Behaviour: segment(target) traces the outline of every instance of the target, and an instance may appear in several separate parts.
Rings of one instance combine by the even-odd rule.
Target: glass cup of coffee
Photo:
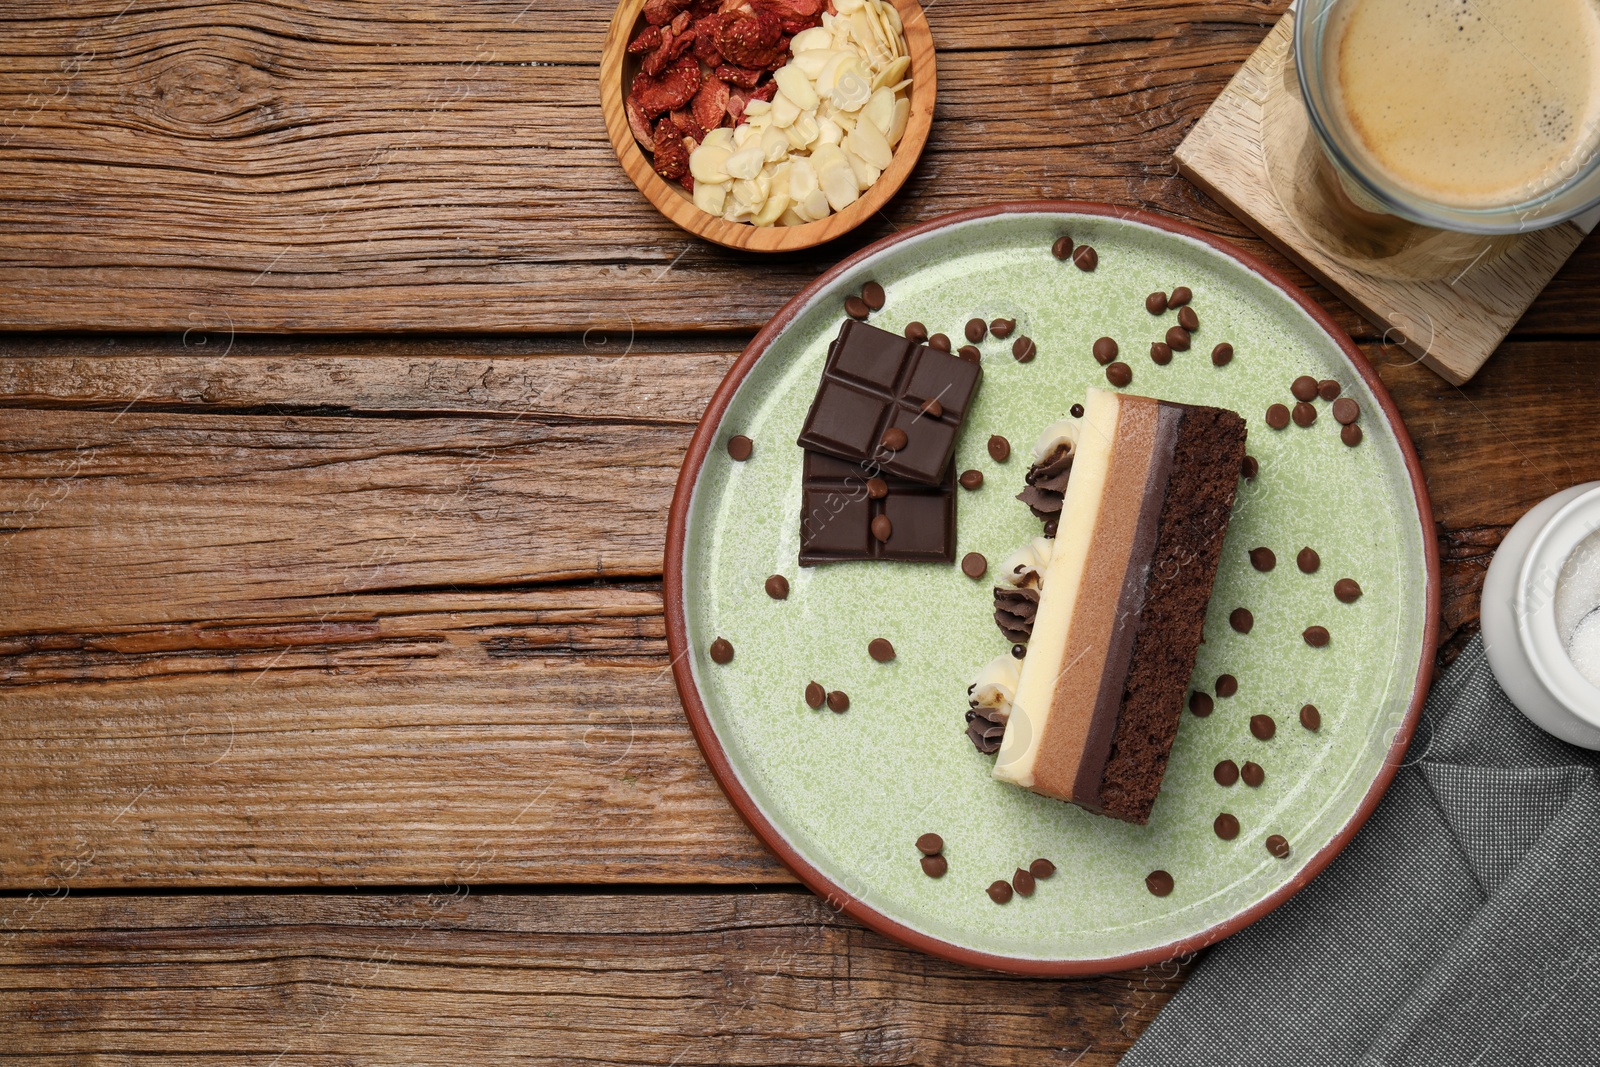
[[[1312,126],[1345,194],[1359,209],[1457,233],[1492,235],[1513,234],[1555,225],[1600,205],[1600,0],[1299,0],[1294,23],[1294,55],[1299,86]]]

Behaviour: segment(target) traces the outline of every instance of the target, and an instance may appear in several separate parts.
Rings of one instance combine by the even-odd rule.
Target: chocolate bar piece
[[[802,498],[800,565],[807,566],[833,562],[875,559],[912,561],[953,562],[955,555],[955,497],[954,464],[947,465],[941,485],[929,486],[875,473],[875,469],[809,451],[805,453]],[[867,481],[880,477],[889,491],[879,499],[872,498]],[[889,527],[887,540],[880,540],[873,530],[874,521],[886,518]]]
[[[940,484],[952,458],[957,434],[981,376],[979,365],[855,320],[847,320],[829,349],[822,379],[798,441],[802,447],[859,464],[871,461],[887,474],[929,485]],[[884,445],[885,434],[897,429],[905,434],[904,446],[891,450]]]

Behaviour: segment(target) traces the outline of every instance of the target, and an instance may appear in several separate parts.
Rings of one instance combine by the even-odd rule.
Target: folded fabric
[[[1404,765],[1368,823],[1320,876],[1278,910],[1209,951],[1193,975],[1121,1061],[1122,1067],[1321,1067],[1600,1066],[1600,754],[1568,746],[1533,727],[1502,693],[1492,676],[1479,637],[1434,686]]]

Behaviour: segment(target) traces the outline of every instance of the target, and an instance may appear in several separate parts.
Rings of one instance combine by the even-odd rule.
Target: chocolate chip
[[[1355,424],[1360,416],[1360,408],[1356,401],[1347,397],[1342,397],[1334,401],[1332,408],[1332,413],[1336,421],[1343,425]]]
[[[1270,740],[1275,734],[1276,727],[1275,722],[1270,716],[1263,714],[1256,714],[1250,718],[1249,727],[1253,736],[1262,741]]]
[[[1265,843],[1267,850],[1275,857],[1280,859],[1288,857],[1290,850],[1289,844],[1283,836],[1274,834],[1268,837]]]
[[[1095,341],[1092,347],[1092,353],[1097,362],[1104,366],[1115,360],[1119,352],[1119,346],[1113,338],[1107,337],[1101,337]]]
[[[1223,840],[1232,840],[1236,838],[1239,832],[1240,826],[1237,818],[1231,814],[1225,812],[1218,815],[1214,821],[1213,826],[1216,836]]]
[[[1253,615],[1248,609],[1241,607],[1231,612],[1229,618],[1229,624],[1237,633],[1248,634],[1253,627]]]
[[[1026,645],[1018,643],[1013,645],[1011,649],[1012,656],[1017,659],[1021,659],[1025,657],[1027,649]]]
[[[1316,379],[1307,375],[1303,375],[1296,378],[1291,384],[1290,391],[1296,400],[1306,402],[1316,399],[1318,395],[1318,383]]]
[[[926,342],[929,336],[926,326],[918,321],[909,322],[903,331],[906,338],[920,344]]]
[[[1178,286],[1172,292],[1168,300],[1169,307],[1181,307],[1189,303],[1192,298],[1192,292],[1190,288],[1185,286]]]
[[[1181,308],[1178,313],[1178,323],[1186,330],[1193,332],[1199,330],[1199,321],[1196,313],[1192,307],[1186,306]]]
[[[1153,342],[1150,347],[1150,358],[1155,364],[1163,366],[1170,364],[1173,355],[1171,347],[1163,342]]]
[[[1334,401],[1340,396],[1342,389],[1341,385],[1335,380],[1329,379],[1318,382],[1318,395],[1325,401]]]
[[[963,345],[957,351],[957,355],[968,362],[977,363],[981,362],[981,352],[975,345]]]
[[[981,578],[987,571],[987,560],[983,555],[977,552],[969,552],[962,558],[961,567],[963,573],[970,578],[975,579]]]
[[[882,543],[888,542],[892,535],[892,523],[885,514],[874,517],[870,525],[870,532],[875,539]]]
[[[884,431],[880,439],[880,443],[882,447],[891,451],[898,451],[904,449],[908,442],[908,436],[903,428],[897,427],[890,427]]]
[[[1334,586],[1334,594],[1339,601],[1346,604],[1353,603],[1361,597],[1362,591],[1358,583],[1354,579],[1344,578],[1338,580]]]
[[[1133,377],[1131,368],[1125,363],[1119,361],[1113,363],[1107,367],[1105,372],[1108,382],[1115,387],[1122,388],[1130,384]]]
[[[1056,259],[1064,261],[1072,256],[1074,245],[1069,235],[1062,235],[1052,245],[1052,254]]]
[[[1145,302],[1145,306],[1148,312],[1153,315],[1160,315],[1166,312],[1168,308],[1168,299],[1165,292],[1157,291],[1148,295]]]
[[[844,300],[844,309],[847,315],[858,320],[864,320],[868,318],[871,309],[861,297],[851,296]]]
[[[1303,631],[1303,638],[1308,645],[1315,648],[1319,648],[1327,646],[1331,639],[1329,631],[1321,626],[1311,626]]]
[[[1214,779],[1220,786],[1231,787],[1239,780],[1239,768],[1232,760],[1224,759],[1216,765],[1213,772]]]
[[[1013,889],[1009,881],[999,880],[991,884],[986,891],[990,898],[997,904],[1006,904],[1012,899]]]
[[[1305,402],[1297,402],[1292,411],[1292,419],[1295,424],[1303,428],[1309,427],[1316,421],[1317,415],[1316,409],[1312,404]]]
[[[1035,890],[1035,878],[1027,869],[1018,868],[1012,877],[1011,881],[1016,893],[1024,897],[1031,897]]]
[[[1352,423],[1341,427],[1340,437],[1343,443],[1351,447],[1359,445],[1363,437],[1363,433],[1360,426]]]
[[[869,655],[875,662],[886,663],[894,660],[896,656],[895,650],[891,642],[884,638],[875,638],[869,642],[868,649]]]
[[[943,837],[936,833],[931,832],[920,835],[916,841],[916,848],[922,853],[929,856],[936,855],[942,852],[944,845]]]
[[[987,442],[987,450],[992,459],[997,462],[1006,462],[1010,456],[1011,448],[1009,442],[1005,437],[998,435],[992,435]]]
[[[1321,720],[1320,712],[1315,705],[1307,704],[1300,709],[1299,716],[1300,723],[1306,730],[1314,732],[1320,730]]]
[[[1231,362],[1234,356],[1234,349],[1231,344],[1224,342],[1214,346],[1211,355],[1211,359],[1214,365],[1218,367],[1224,366]]]
[[[1073,263],[1082,271],[1091,272],[1095,270],[1098,264],[1098,255],[1094,248],[1086,244],[1075,249],[1072,254]]]
[[[872,477],[867,480],[866,487],[867,494],[870,499],[884,499],[888,494],[888,486],[886,480],[880,477]]]
[[[1181,326],[1173,326],[1166,332],[1165,341],[1174,351],[1179,352],[1188,351],[1190,347],[1190,335],[1188,330]]]
[[[982,318],[972,318],[966,323],[964,331],[966,338],[969,342],[976,343],[982,341],[987,333],[987,325]]]
[[[842,714],[850,708],[850,701],[848,695],[842,691],[832,691],[827,694],[826,703],[831,711]]]
[[[861,293],[862,301],[873,311],[882,309],[886,301],[886,295],[883,286],[875,281],[868,281],[863,285]]]
[[[720,665],[724,665],[730,662],[734,657],[734,646],[723,637],[718,637],[710,644],[709,651],[712,661]]]
[[[1047,880],[1057,871],[1055,865],[1046,858],[1037,858],[1029,866],[1029,873],[1037,880]]]
[[[1241,475],[1248,480],[1254,480],[1259,472],[1259,462],[1252,456],[1246,455],[1241,462]]]
[[[1214,701],[1210,695],[1200,691],[1195,691],[1190,695],[1188,706],[1192,713],[1198,717],[1205,717],[1210,715],[1214,709]]]
[[[929,878],[940,878],[948,871],[948,861],[941,855],[926,855],[920,858],[920,864],[923,871]]]
[[[932,398],[927,400],[921,405],[920,409],[922,413],[936,419],[941,417],[944,411],[942,403],[937,398]]]
[[[1304,573],[1309,574],[1314,573],[1320,568],[1320,557],[1316,551],[1308,546],[1301,549],[1296,558],[1297,567]]]
[[[1085,411],[1083,404],[1073,404],[1069,410],[1070,415],[1074,418],[1082,418]]]
[[[1163,870],[1156,870],[1147,875],[1145,883],[1149,892],[1158,897],[1166,897],[1174,890],[1174,881],[1171,874]]]
[[[1004,339],[1010,336],[1016,326],[1016,321],[1012,319],[997,318],[989,324],[989,331],[996,339]]]
[[[1273,404],[1267,409],[1265,417],[1268,426],[1275,430],[1282,430],[1289,424],[1290,416],[1288,408],[1282,404]]]
[[[1046,520],[1043,529],[1043,535],[1047,538],[1054,538],[1057,533],[1058,524],[1056,519]]]
[[[790,588],[788,580],[782,574],[775,574],[768,577],[765,582],[765,590],[768,596],[776,600],[785,600],[789,594]]]
[[[984,484],[984,477],[981,471],[974,469],[970,469],[960,474],[959,483],[963,488],[970,490],[977,490]]]
[[[1276,564],[1275,553],[1268,547],[1258,547],[1250,551],[1249,556],[1252,566],[1260,572],[1268,572],[1274,569]]]
[[[935,333],[928,339],[927,344],[931,347],[946,352],[951,352],[951,342],[947,335],[940,333]]]
[[[1248,787],[1258,788],[1263,784],[1265,776],[1263,768],[1256,763],[1247,761],[1243,766],[1240,773],[1241,778]]]
[[[1037,349],[1035,343],[1030,337],[1024,335],[1018,337],[1012,344],[1012,354],[1017,361],[1023,363],[1029,362],[1037,355]]]
[[[730,457],[737,461],[744,461],[749,459],[753,451],[753,442],[749,437],[742,435],[736,435],[728,439],[726,447]]]
[[[813,681],[807,684],[805,691],[805,702],[813,709],[820,709],[825,702],[827,694],[823,686]]]
[[[1229,698],[1236,694],[1238,689],[1238,682],[1235,676],[1228,674],[1222,674],[1217,679],[1214,689],[1217,697]]]

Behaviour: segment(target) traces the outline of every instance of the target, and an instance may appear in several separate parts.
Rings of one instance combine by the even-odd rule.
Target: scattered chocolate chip
[[[1163,870],[1156,870],[1147,875],[1145,883],[1149,892],[1158,897],[1166,897],[1174,890],[1174,881],[1171,874]]]
[[[871,311],[881,310],[886,301],[886,295],[883,286],[875,281],[868,281],[862,286],[861,298]]]
[[[1320,568],[1320,557],[1316,551],[1308,546],[1301,549],[1296,558],[1297,567],[1304,573],[1309,574],[1314,573]]]
[[[866,489],[869,499],[884,499],[888,494],[888,486],[886,480],[880,477],[872,477],[867,480]]]
[[[967,341],[977,343],[983,340],[987,334],[987,324],[982,318],[972,318],[965,325],[964,331]]]
[[[1125,387],[1131,383],[1133,376],[1131,368],[1125,363],[1119,361],[1113,363],[1107,367],[1105,372],[1108,382],[1114,386],[1120,388]]]
[[[726,448],[730,457],[737,461],[744,461],[749,459],[753,451],[753,442],[749,437],[742,435],[736,435],[729,438]]]
[[[1343,443],[1351,447],[1359,445],[1363,437],[1363,432],[1359,426],[1353,423],[1341,427],[1340,437]]]
[[[1334,586],[1334,594],[1339,601],[1346,604],[1353,603],[1361,597],[1362,591],[1358,583],[1354,579],[1344,578],[1338,580]]]
[[[1232,760],[1226,759],[1216,765],[1213,772],[1214,779],[1220,786],[1231,787],[1239,780],[1239,768]]]
[[[776,600],[785,600],[789,594],[790,588],[788,580],[782,574],[775,574],[768,577],[765,582],[765,590],[768,596]]]
[[[1240,775],[1245,784],[1252,788],[1258,788],[1263,784],[1265,776],[1263,768],[1256,763],[1247,761],[1241,769]]]
[[[1325,401],[1334,401],[1339,397],[1342,391],[1341,385],[1335,380],[1329,379],[1318,382],[1318,395]]]
[[[1025,657],[1027,649],[1026,645],[1018,643],[1013,645],[1011,649],[1012,656],[1017,659],[1021,659]]]
[[[922,413],[936,419],[942,417],[944,409],[942,403],[936,398],[930,398],[923,403],[920,407]]]
[[[820,709],[825,702],[827,694],[823,686],[813,681],[807,684],[805,691],[805,702],[813,709]]]
[[[886,663],[894,660],[896,656],[895,650],[891,642],[884,638],[875,638],[869,642],[868,649],[869,655],[875,662]]]
[[[962,559],[961,566],[963,573],[970,578],[975,579],[981,578],[987,572],[987,560],[983,555],[977,552],[969,552]]]
[[[721,637],[717,637],[710,645],[709,652],[713,662],[722,665],[729,663],[734,657],[734,647],[730,642]]]
[[[870,525],[870,532],[878,542],[887,543],[892,535],[892,523],[885,514],[874,517]]]
[[[1011,448],[1009,442],[1005,437],[998,435],[992,435],[987,442],[987,450],[992,459],[997,462],[1006,462],[1010,456]]]
[[[1032,897],[1036,886],[1034,876],[1026,869],[1018,868],[1012,877],[1011,882],[1017,894],[1026,897]]]
[[[1170,364],[1173,356],[1171,347],[1163,342],[1153,342],[1150,347],[1150,358],[1155,364],[1163,366]]]
[[[970,469],[960,474],[959,483],[963,488],[970,490],[977,490],[984,484],[984,477],[981,471],[974,469]]]
[[[926,326],[920,322],[914,321],[907,324],[903,332],[906,338],[918,343],[923,343],[927,341],[929,336]]]
[[[1035,343],[1030,337],[1024,335],[1018,337],[1012,344],[1012,354],[1017,361],[1023,363],[1029,362],[1037,355],[1037,349]]]
[[[929,337],[927,344],[931,347],[947,352],[951,352],[951,342],[948,336],[942,333],[935,333]]]
[[[987,894],[996,904],[1007,904],[1013,897],[1013,888],[1009,882],[1002,880],[997,880],[988,887]]]
[[[1190,335],[1188,330],[1181,326],[1173,326],[1166,331],[1165,341],[1174,351],[1179,352],[1188,351],[1190,347]]]
[[[929,878],[940,878],[948,871],[948,861],[941,855],[926,855],[920,858],[920,864],[923,871]]]
[[[1153,315],[1160,315],[1166,312],[1168,308],[1168,298],[1165,292],[1157,291],[1148,295],[1145,302],[1145,306],[1148,312]]]
[[[929,856],[936,855],[942,852],[944,845],[942,837],[938,833],[929,832],[919,836],[916,842],[916,848],[922,853]]]
[[[867,319],[871,310],[867,304],[861,297],[851,296],[844,300],[844,310],[850,317],[859,320]]]
[[[1238,683],[1236,677],[1229,674],[1223,674],[1218,677],[1214,687],[1216,696],[1226,698],[1231,697],[1237,693]]]
[[[1178,312],[1178,323],[1185,329],[1191,332],[1198,331],[1199,327],[1198,316],[1192,307],[1184,306]]]
[[[1115,360],[1119,352],[1119,346],[1113,338],[1107,337],[1101,337],[1095,341],[1092,347],[1092,353],[1097,362],[1104,366]]]
[[[1229,617],[1229,624],[1235,631],[1247,635],[1253,627],[1253,615],[1248,609],[1241,607],[1234,610]]]
[[[1254,480],[1259,472],[1259,462],[1253,457],[1248,455],[1241,462],[1241,475],[1248,480]]]
[[[1054,242],[1051,249],[1053,256],[1059,260],[1065,261],[1072,256],[1074,246],[1070,236],[1064,234]]]
[[[963,345],[957,351],[957,355],[961,358],[970,362],[976,363],[981,362],[981,352],[975,345]]]
[[[1215,367],[1222,367],[1231,362],[1234,356],[1234,349],[1231,344],[1224,342],[1214,346],[1210,357]]]
[[[1297,401],[1307,402],[1317,398],[1319,389],[1317,380],[1311,376],[1303,375],[1296,378],[1291,384],[1290,391]]]
[[[996,339],[1004,339],[1010,336],[1016,326],[1016,321],[1011,319],[998,318],[989,323],[989,331]]]
[[[1275,722],[1270,716],[1263,714],[1256,714],[1250,718],[1249,727],[1253,736],[1262,741],[1270,740],[1275,734],[1276,727]]]
[[[1303,631],[1303,638],[1308,645],[1315,648],[1321,648],[1329,644],[1331,638],[1328,630],[1321,626],[1311,626]]]
[[[1210,715],[1214,709],[1214,702],[1211,696],[1201,691],[1195,691],[1190,695],[1188,706],[1192,713],[1198,717],[1205,717]]]
[[[1356,401],[1347,397],[1341,397],[1333,402],[1332,411],[1335,420],[1342,425],[1350,425],[1358,421],[1360,414],[1360,408]]]
[[[1218,815],[1214,821],[1213,827],[1217,837],[1223,840],[1232,840],[1236,838],[1239,832],[1240,826],[1237,818],[1231,814],[1225,812]]]
[[[1045,880],[1051,877],[1056,871],[1055,865],[1046,858],[1037,858],[1029,866],[1029,871],[1036,880]]]
[[[1185,286],[1178,286],[1172,292],[1168,299],[1168,303],[1169,307],[1181,307],[1189,303],[1192,298],[1192,292],[1190,288]]]
[[[1308,704],[1300,708],[1299,717],[1300,723],[1306,730],[1314,732],[1320,730],[1321,720],[1320,712],[1315,705]]]
[[[827,694],[826,701],[828,708],[833,712],[842,714],[850,708],[850,701],[848,695],[842,691],[832,691]]]
[[[1317,411],[1311,403],[1305,402],[1297,402],[1292,411],[1292,419],[1297,426],[1308,428],[1316,421]]]
[[[1069,410],[1070,415],[1074,418],[1082,418],[1085,411],[1083,404],[1073,404]]]
[[[1274,834],[1268,837],[1265,843],[1267,850],[1275,857],[1280,859],[1285,858],[1290,854],[1290,845],[1283,836]]]
[[[1289,408],[1282,404],[1273,404],[1267,409],[1265,417],[1268,426],[1275,430],[1282,430],[1289,424],[1290,418]]]
[[[880,439],[880,443],[883,448],[893,451],[898,451],[904,449],[908,442],[908,436],[905,430],[899,427],[890,427],[884,431]]]
[[[1081,271],[1090,272],[1095,270],[1098,264],[1098,255],[1094,248],[1087,245],[1082,245],[1073,250],[1072,257],[1074,263]]]
[[[1276,564],[1275,553],[1268,547],[1258,547],[1250,551],[1249,556],[1252,566],[1260,572],[1268,572],[1274,569]]]

